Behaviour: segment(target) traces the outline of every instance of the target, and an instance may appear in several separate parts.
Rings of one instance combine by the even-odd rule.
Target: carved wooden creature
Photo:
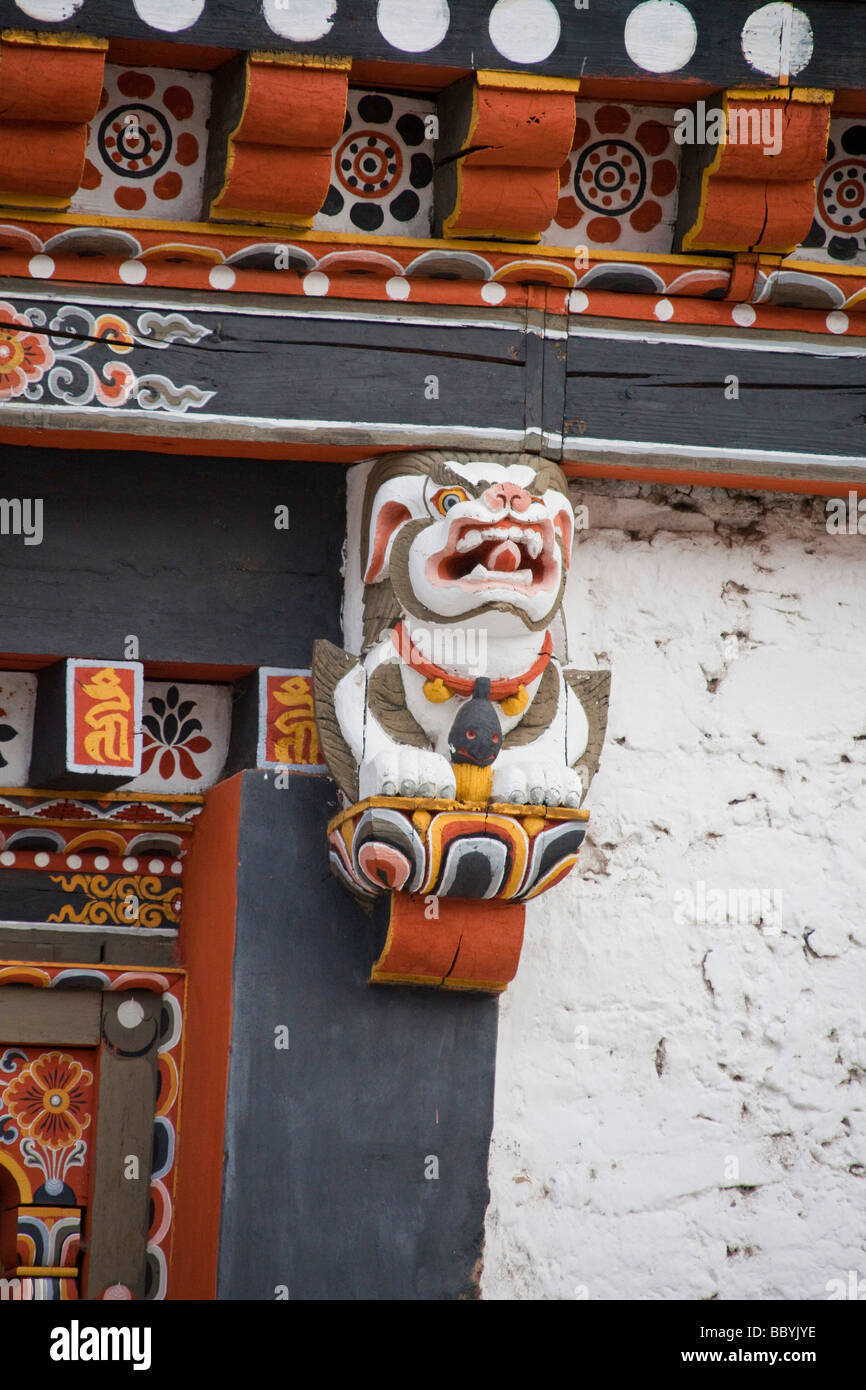
[[[567,671],[553,653],[552,623],[561,607],[573,539],[574,517],[564,477],[556,464],[533,456],[433,451],[388,456],[375,461],[366,483],[361,529],[360,577],[363,583],[364,652],[354,657],[327,643],[317,642],[313,660],[316,717],[322,751],[343,794],[345,808],[329,827],[333,869],[360,898],[370,900],[383,893],[522,903],[564,877],[576,860],[588,813],[578,810],[597,766],[606,720],[609,673]],[[420,969],[398,974],[379,962],[374,978],[444,983]],[[471,975],[450,982],[455,987],[504,988],[503,982],[479,981]],[[405,901],[391,923],[408,918]]]

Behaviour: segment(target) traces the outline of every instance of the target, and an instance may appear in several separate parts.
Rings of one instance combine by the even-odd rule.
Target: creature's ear
[[[568,568],[570,564],[574,527],[574,511],[569,499],[560,492],[553,490],[548,490],[544,495],[544,501],[553,514],[553,524],[560,536],[563,546],[565,567]]]
[[[376,583],[385,576],[395,536],[403,525],[412,519],[429,516],[424,501],[424,478],[419,475],[388,479],[377,491],[371,505],[367,535],[364,539],[365,555],[363,579],[366,584]]]

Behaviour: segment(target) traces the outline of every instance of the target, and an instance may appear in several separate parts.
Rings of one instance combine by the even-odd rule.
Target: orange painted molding
[[[305,61],[302,66],[289,55],[282,61],[274,54],[249,54],[227,79],[232,86],[223,101],[224,139],[213,142],[223,161],[221,182],[210,206],[210,218],[220,221],[255,220],[308,228],[326,198],[330,178],[332,151],[343,129],[348,89],[348,68],[345,63]]]
[[[65,209],[79,185],[83,170],[88,124],[96,113],[102,90],[106,41],[70,36],[4,33],[0,45],[0,206]]]
[[[183,963],[189,974],[183,1062],[183,1095],[178,1137],[178,1170],[169,1287],[171,1300],[212,1300],[216,1298],[226,1105],[232,1020],[232,982],[237,896],[237,852],[242,782],[242,774],[216,785],[207,795],[186,861],[183,946]]]
[[[486,72],[454,84],[440,98],[440,170],[437,178],[441,212],[441,234],[450,237],[494,237],[536,242],[555,214],[559,193],[559,171],[570,151],[575,125],[575,79],[556,84],[515,84],[511,75]]]
[[[810,229],[814,206],[814,182],[826,159],[832,93],[796,87],[765,92],[738,90],[723,93],[721,139],[710,162],[698,171],[694,166],[713,151],[708,145],[690,161],[685,159],[680,199],[680,229],[682,250],[763,251],[783,254],[795,249]],[[716,108],[705,111],[708,126]]]
[[[391,896],[390,920],[385,946],[369,977],[373,983],[414,984],[466,991],[502,992],[516,975],[523,941],[525,912],[524,904],[487,900],[437,899],[438,918],[428,918],[425,895],[394,892]]]

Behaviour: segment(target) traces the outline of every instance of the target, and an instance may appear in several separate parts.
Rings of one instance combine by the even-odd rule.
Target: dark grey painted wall
[[[233,1032],[226,1138],[226,1165],[218,1297],[273,1300],[276,1286],[286,1285],[290,1299],[452,1299],[472,1295],[487,1197],[486,1165],[492,1117],[497,1018],[496,999],[366,983],[371,964],[384,938],[384,923],[369,920],[328,872],[324,826],[335,809],[335,790],[323,780],[297,777],[283,790],[257,772],[244,773],[241,816]],[[289,1050],[276,1050],[274,1029],[289,1027]],[[424,1178],[428,1157],[438,1158],[439,1178]]]
[[[0,446],[0,498],[43,498],[44,536],[41,545],[25,545],[22,537],[0,534],[0,652],[122,659],[125,635],[139,637],[141,660],[246,665],[309,666],[314,638],[325,636],[340,643],[340,554],[345,528],[345,469],[339,464],[287,463]],[[290,530],[274,529],[276,505],[290,506]]]
[[[287,1285],[291,1298],[453,1298],[473,1293],[472,1272],[481,1250],[495,1059],[497,1008],[495,999],[368,986],[368,971],[384,936],[329,874],[325,826],[335,807],[335,790],[326,779],[297,777],[282,791],[259,772],[244,775],[234,984],[232,1045],[218,1296],[231,1299],[273,1299],[276,1285]],[[45,539],[36,547],[0,534],[0,652],[121,658],[124,636],[138,634],[142,660],[307,667],[316,636],[340,642],[340,556],[345,527],[345,476],[342,466],[7,448],[0,452],[0,497],[43,498]],[[289,532],[274,529],[274,507],[285,502],[292,512]],[[289,1051],[274,1048],[274,1027],[290,1028]],[[439,1180],[423,1177],[428,1154],[439,1160]]]

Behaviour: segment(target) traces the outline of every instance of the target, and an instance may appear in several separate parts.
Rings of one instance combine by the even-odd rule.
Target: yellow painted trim
[[[314,217],[303,218],[293,214],[286,214],[286,221],[282,222],[275,214],[269,214],[277,219],[270,224],[273,228],[283,231],[295,229],[302,233],[312,228]],[[223,216],[228,220],[232,220],[242,218],[246,212],[247,216],[253,210],[230,207],[218,208],[213,204],[211,211],[213,220],[218,223]]]
[[[455,813],[472,812],[505,816],[521,820],[540,817],[550,820],[574,820],[587,822],[590,818],[590,812],[582,808],[536,806],[494,802],[469,805],[450,798],[419,798],[371,796],[341,811],[327,823],[327,834],[340,827],[343,821],[355,817],[371,807],[385,807],[389,809],[409,811],[422,810],[434,813]]]
[[[298,52],[280,52],[256,50],[249,52],[248,57],[255,62],[296,67],[305,67],[323,69],[349,70],[354,62],[351,56],[316,55]]]
[[[491,993],[503,993],[507,987],[507,983],[487,981],[470,981],[458,979],[451,977],[445,977],[440,987],[445,990],[462,991],[471,991]]]
[[[48,1278],[76,1278],[79,1272],[76,1266],[68,1267],[54,1267],[20,1266],[14,1269],[14,1274],[19,1277]]]
[[[805,104],[821,104],[832,105],[836,92],[824,89],[801,87],[782,87],[771,89],[749,88],[728,88],[723,95],[726,100],[740,101],[744,100],[759,101],[774,100],[793,101]]]
[[[530,91],[546,91],[564,93],[578,93],[580,85],[581,78],[559,78],[511,71],[477,70],[476,77],[478,87],[506,88]]]
[[[575,248],[488,239],[481,241],[468,238],[415,238],[331,232],[313,230],[299,234],[304,242],[334,244],[373,250],[386,246],[415,250],[433,249],[442,250],[558,256],[573,260]],[[248,238],[265,238],[269,232],[284,232],[287,228],[274,222],[257,224],[241,221],[235,223],[187,222],[140,218],[127,218],[89,214],[66,213],[55,217],[35,211],[25,220],[36,222],[53,222],[63,226],[104,227],[131,231],[144,230],[175,234],[182,232],[202,236]],[[728,258],[706,256],[699,259],[679,253],[633,253],[590,248],[590,260],[594,262],[639,261],[643,264],[681,264],[700,267],[729,266]]]
[[[0,795],[21,796],[28,798],[72,799],[85,800],[89,797],[100,801],[141,802],[153,801],[159,803],[186,802],[203,804],[204,798],[196,794],[177,794],[137,792],[120,793],[100,790],[97,798],[94,793],[81,790],[60,790],[23,787],[0,787]]]
[[[33,46],[56,46],[87,49],[108,50],[108,39],[93,36],[69,33],[40,32],[9,29],[0,32],[0,38],[3,42],[23,44]]]
[[[845,265],[832,262],[814,262],[785,255],[781,260],[780,264],[781,268],[797,270],[820,272],[823,276],[833,275],[866,277],[866,268],[863,264],[857,265]]]
[[[23,1167],[19,1164],[6,1153],[0,1152],[0,1166],[5,1167],[16,1182],[20,1198],[20,1205],[31,1205],[33,1196],[31,1183]],[[32,964],[28,962],[28,967]]]
[[[25,210],[31,208],[64,211],[68,208],[70,202],[69,198],[62,199],[54,198],[48,195],[10,193],[0,189],[0,206],[5,210],[21,209]]]

